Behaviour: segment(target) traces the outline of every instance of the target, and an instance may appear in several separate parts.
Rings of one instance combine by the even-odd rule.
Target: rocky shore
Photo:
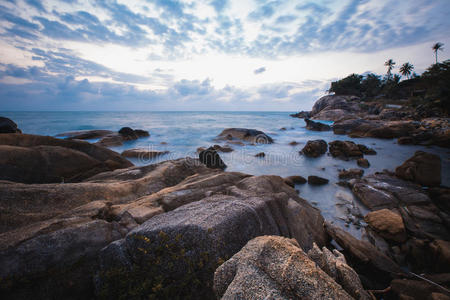
[[[242,128],[227,128],[216,139],[228,144],[198,148],[198,159],[189,157],[136,167],[124,157],[157,157],[168,152],[131,149],[120,154],[103,147],[149,135],[146,131],[123,128],[118,132],[103,130],[63,133],[59,138],[22,134],[13,121],[2,117],[0,142],[0,298],[5,299],[251,299],[450,299],[450,188],[442,185],[441,157],[424,151],[418,151],[402,164],[389,170],[368,175],[356,166],[368,167],[367,155],[377,155],[376,151],[368,146],[347,141],[310,140],[299,153],[315,160],[327,153],[335,160],[354,161],[355,168],[339,171],[340,183],[368,209],[364,214],[349,202],[348,220],[361,225],[363,236],[358,239],[342,228],[325,220],[320,211],[299,195],[294,188],[297,184],[323,185],[330,180],[317,176],[258,176],[237,172],[228,172],[220,155],[234,151],[231,145],[275,143],[274,139],[262,131]],[[327,96],[319,100],[305,117],[333,120],[332,130],[338,134],[411,139],[415,143],[420,132],[428,135],[425,144],[448,145],[448,120],[436,119],[409,120],[406,114],[362,107],[356,97]],[[83,139],[99,139],[93,145]]]

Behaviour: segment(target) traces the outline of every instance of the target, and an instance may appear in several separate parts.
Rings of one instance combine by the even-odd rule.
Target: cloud
[[[266,71],[266,68],[265,67],[261,67],[259,68],[254,70],[254,74],[260,74]]]

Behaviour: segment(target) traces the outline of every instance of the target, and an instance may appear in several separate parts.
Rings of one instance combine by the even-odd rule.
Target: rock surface
[[[364,168],[369,168],[370,166],[370,164],[368,160],[364,158],[360,158],[358,159],[357,160],[357,165]]]
[[[331,131],[332,127],[328,125],[320,122],[316,122],[311,120],[307,118],[304,119],[304,120],[306,124],[306,129],[314,131]]]
[[[5,117],[1,117],[0,115],[0,134],[7,133],[21,133],[21,132],[20,128],[19,130],[16,123],[10,119]]]
[[[135,148],[133,149],[129,149],[122,152],[121,155],[128,158],[138,158],[145,161],[146,160],[150,160],[156,157],[167,154],[170,152],[168,151],[153,151],[145,149],[139,148]]]
[[[441,159],[438,155],[432,154],[422,151],[417,151],[414,156],[410,158],[406,161],[400,166],[396,168],[395,172],[396,176],[406,180],[412,181],[422,185],[429,186],[439,186],[441,183]]]
[[[218,139],[227,140],[231,140],[236,139],[245,141],[253,143],[268,144],[273,143],[273,139],[261,131],[253,129],[239,128],[227,128],[218,135]]]
[[[302,250],[294,240],[276,236],[261,236],[251,240],[236,254],[217,269],[214,276],[214,289],[218,298],[223,299],[353,299],[350,295],[338,284],[315,264]]]
[[[82,141],[63,140],[50,137],[24,134],[1,134],[0,139],[0,179],[18,182],[29,183],[75,182],[85,179],[99,173],[116,169],[130,167],[131,163],[113,151]]]
[[[349,170],[344,169],[339,172],[339,179],[345,179],[360,178],[363,176],[364,172],[363,170],[359,169],[347,169]]]
[[[312,118],[320,120],[326,120],[337,121],[348,116],[351,116],[361,111],[359,104],[355,102],[358,98],[354,96],[345,96],[329,95],[323,97],[316,101],[312,109],[311,114]]]
[[[289,176],[285,178],[284,177],[284,182],[290,186],[293,187],[295,187],[295,184],[305,184],[307,181],[308,180],[303,177],[298,175],[293,175],[295,176]]]
[[[401,215],[396,213],[391,210],[387,209],[383,209],[374,211],[367,214],[364,218],[368,225],[372,228],[378,232],[383,238],[397,242],[405,242],[407,237],[405,227]]]
[[[210,147],[209,149],[203,150],[199,153],[199,160],[209,168],[221,169],[223,170],[227,167],[217,152],[213,147]]]
[[[115,132],[108,130],[82,130],[80,131],[74,131],[61,133],[56,135],[56,137],[63,137],[67,139],[79,139],[83,140],[88,139],[95,139],[104,137],[112,134]]]
[[[322,140],[310,140],[312,141],[308,141],[304,148],[301,151],[301,153],[309,157],[318,157],[326,153],[328,149],[328,145],[327,145],[326,141]]]
[[[328,179],[313,175],[309,176],[308,177],[308,184],[315,185],[323,185],[328,183],[329,181]]]
[[[343,160],[347,160],[355,158],[359,158],[363,157],[363,153],[358,145],[351,141],[342,141],[338,140],[329,143],[329,151],[332,156]]]

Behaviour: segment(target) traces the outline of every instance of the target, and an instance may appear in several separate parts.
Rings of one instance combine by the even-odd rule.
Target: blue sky
[[[375,72],[380,74],[385,72],[384,61],[391,57],[399,65],[408,61],[414,65],[418,74],[435,61],[431,45],[438,41],[445,44],[444,51],[439,53],[439,60],[449,59],[450,35],[450,0],[412,0],[408,1],[374,0],[327,0],[315,1],[253,0],[211,0],[193,1],[171,0],[121,0],[74,1],[2,0],[0,6],[0,110],[248,110],[293,111],[309,109],[316,99],[325,94],[331,81],[353,73]]]

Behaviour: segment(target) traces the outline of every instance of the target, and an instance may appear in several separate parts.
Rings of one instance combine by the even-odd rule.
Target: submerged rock
[[[0,134],[5,133],[21,133],[21,132],[20,128],[19,130],[16,123],[10,119],[5,117],[0,117]]]
[[[348,299],[352,298],[346,291],[312,261],[294,240],[276,236],[261,236],[251,240],[236,254],[219,267],[216,271],[214,277],[214,288],[217,298],[224,299],[342,299]]]
[[[326,153],[328,149],[328,145],[327,145],[326,141],[322,140],[310,140],[312,141],[308,141],[304,148],[300,152],[309,157],[318,157]]]
[[[441,159],[438,155],[432,154],[422,151],[417,151],[414,156],[410,158],[406,161],[400,166],[396,168],[395,173],[400,178],[418,183],[422,185],[429,186],[439,186],[441,182]]]
[[[239,128],[227,128],[219,134],[218,138],[224,140],[231,140],[235,139],[242,140],[253,143],[268,144],[273,143],[273,139],[261,131],[253,129]]]
[[[130,167],[132,164],[115,152],[83,141],[67,140],[63,140],[45,136],[22,134],[5,134],[0,136],[0,179],[18,182],[29,183],[75,182],[85,179],[99,173],[116,169]]]
[[[304,119],[304,120],[306,124],[306,129],[314,131],[331,131],[331,126],[328,125],[320,122],[316,122],[311,120],[307,118]]]
[[[209,168],[218,169],[224,169],[227,167],[217,152],[213,147],[207,148],[209,149],[204,150],[199,153],[199,160]]]

